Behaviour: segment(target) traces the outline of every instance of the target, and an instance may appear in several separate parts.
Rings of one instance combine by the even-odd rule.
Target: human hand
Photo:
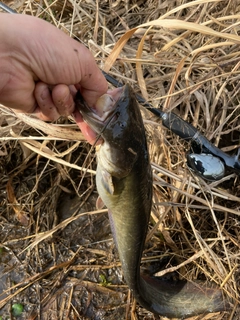
[[[56,120],[61,115],[67,116],[71,114],[75,116],[76,121],[88,141],[93,144],[95,138],[95,134],[82,119],[81,115],[75,108],[74,97],[77,90],[79,89],[88,105],[93,107],[99,97],[107,91],[107,82],[97,66],[93,57],[89,50],[83,45],[72,39],[61,31],[50,24],[40,19],[30,16],[24,15],[0,13],[0,88],[0,102],[5,105],[19,112],[34,114],[39,118],[46,121]]]

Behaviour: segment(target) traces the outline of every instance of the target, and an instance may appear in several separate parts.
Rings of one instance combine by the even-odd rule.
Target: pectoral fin
[[[103,169],[102,174],[101,181],[103,186],[108,193],[112,195],[114,194],[114,187],[112,177],[112,175],[108,172],[104,170]]]
[[[99,196],[96,201],[96,206],[97,210],[99,210],[103,209],[105,205],[103,201],[100,196]]]

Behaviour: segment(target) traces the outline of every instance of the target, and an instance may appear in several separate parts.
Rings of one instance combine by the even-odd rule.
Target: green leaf
[[[18,303],[14,304],[12,306],[12,312],[13,316],[17,317],[21,315],[23,311],[24,308],[22,304]]]

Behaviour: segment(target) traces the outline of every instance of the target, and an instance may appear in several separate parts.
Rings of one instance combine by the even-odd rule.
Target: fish
[[[97,160],[96,183],[101,202],[105,204],[108,209],[110,224],[113,236],[118,251],[124,278],[134,297],[142,307],[158,315],[183,319],[191,316],[226,310],[227,305],[220,288],[210,288],[198,283],[189,282],[184,280],[175,280],[166,278],[156,277],[146,273],[141,273],[140,266],[146,238],[152,204],[152,184],[153,180],[145,130],[141,113],[133,89],[127,84],[119,90],[119,97],[116,102],[112,101],[109,107],[104,107],[99,111],[88,106],[84,100],[80,92],[77,93],[75,101],[77,107],[86,122],[96,133],[101,140],[101,144],[97,147]]]

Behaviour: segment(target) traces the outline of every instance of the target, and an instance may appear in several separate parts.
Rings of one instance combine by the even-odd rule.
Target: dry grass
[[[105,210],[95,212],[96,195],[94,177],[96,165],[93,150],[82,140],[82,136],[71,119],[60,119],[57,124],[48,124],[19,115],[15,115],[1,106],[1,122],[0,177],[1,181],[0,252],[0,290],[5,292],[0,295],[0,313],[4,319],[9,318],[11,303],[20,302],[26,307],[22,319],[154,319],[153,315],[135,304],[122,279],[117,255],[113,255],[114,248]],[[185,0],[85,1],[23,1],[5,2],[20,13],[29,14],[43,18],[89,47],[100,66],[122,82],[128,82],[152,104],[177,113],[196,127],[217,146],[230,153],[235,153],[240,145],[239,134],[239,86],[240,0],[203,0],[189,1]],[[186,153],[189,146],[161,126],[161,122],[143,109],[154,176],[154,193],[152,215],[143,266],[166,256],[170,261],[160,275],[172,270],[191,280],[200,279],[207,282],[215,282],[234,301],[231,312],[195,317],[191,319],[210,319],[239,320],[239,250],[240,200],[239,177],[232,172],[219,182],[206,183],[192,174],[186,165]]]

